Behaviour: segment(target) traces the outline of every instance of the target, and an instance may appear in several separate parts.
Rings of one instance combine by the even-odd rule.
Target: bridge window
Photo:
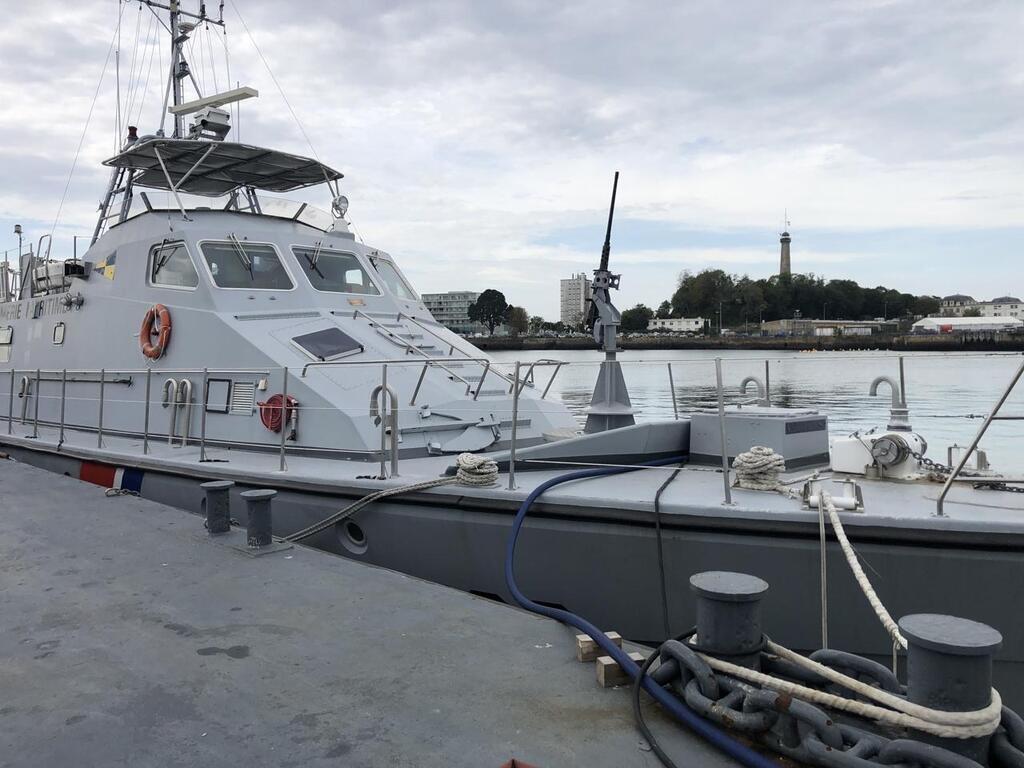
[[[198,286],[198,273],[183,242],[158,245],[152,249],[150,261],[150,284],[156,286],[179,288],[194,288]]]
[[[380,291],[374,284],[354,254],[313,247],[294,247],[293,251],[314,288],[320,291],[370,295],[379,295]]]
[[[201,245],[203,255],[215,284],[221,288],[267,290],[291,290],[294,286],[290,277],[273,246],[258,244],[235,240],[230,242],[208,242]]]
[[[402,299],[415,301],[419,298],[398,271],[392,262],[379,256],[370,256],[371,263],[380,276],[391,293],[397,297]]]

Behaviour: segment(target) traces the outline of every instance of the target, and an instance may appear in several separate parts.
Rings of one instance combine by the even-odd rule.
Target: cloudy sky
[[[612,173],[622,171],[612,264],[624,273],[618,305],[655,304],[670,295],[680,271],[711,266],[763,278],[778,268],[777,236],[789,211],[795,269],[922,293],[1024,294],[1024,45],[1024,3],[1010,2],[897,1],[629,2],[567,0],[560,2],[233,0],[321,158],[344,172],[352,222],[363,239],[394,254],[420,291],[497,288],[533,313],[557,318],[558,278],[597,266]],[[0,37],[0,249],[16,246],[11,227],[19,220],[32,240],[50,231],[116,26],[117,0],[31,4],[0,0],[5,20]],[[225,10],[231,79],[260,89],[260,99],[242,104],[241,139],[308,155],[310,149],[229,0]],[[122,109],[148,134],[158,125],[167,47],[148,10],[124,3],[119,51]],[[116,71],[111,55],[56,234],[55,252],[90,230],[106,177],[98,162],[114,152]],[[214,29],[195,34],[190,62],[207,91],[227,87],[224,38]]]

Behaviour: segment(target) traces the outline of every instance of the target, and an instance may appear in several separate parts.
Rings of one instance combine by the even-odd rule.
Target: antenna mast
[[[173,98],[173,107],[181,104],[183,96],[182,91],[182,80],[181,69],[188,70],[188,65],[182,55],[182,47],[187,37],[180,34],[180,19],[179,0],[170,0],[169,14],[170,32],[172,44],[171,69],[170,73]],[[180,138],[183,133],[184,118],[175,112],[173,116],[174,126],[172,138]]]

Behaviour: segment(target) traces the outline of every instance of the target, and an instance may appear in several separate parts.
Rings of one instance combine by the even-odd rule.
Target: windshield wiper
[[[310,253],[307,249],[304,253],[309,265],[309,269],[316,272],[321,279],[325,279],[323,273],[319,270],[317,266],[322,247],[322,241],[318,241],[314,250]]]
[[[241,244],[233,233],[228,235],[229,242],[231,242],[240,261],[250,275],[250,279],[254,281],[253,264],[252,260],[244,250]]]
[[[179,243],[174,243],[165,239],[158,250],[159,255],[154,265],[153,275],[154,279],[164,265],[165,266],[174,252],[180,245]]]

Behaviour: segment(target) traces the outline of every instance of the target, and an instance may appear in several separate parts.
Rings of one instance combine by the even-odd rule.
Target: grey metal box
[[[814,410],[756,406],[732,406],[725,409],[726,438],[729,460],[754,446],[765,446],[771,448],[785,458],[787,469],[829,463],[827,418]],[[721,464],[721,436],[720,417],[717,409],[707,409],[691,414],[690,460],[693,464]]]

